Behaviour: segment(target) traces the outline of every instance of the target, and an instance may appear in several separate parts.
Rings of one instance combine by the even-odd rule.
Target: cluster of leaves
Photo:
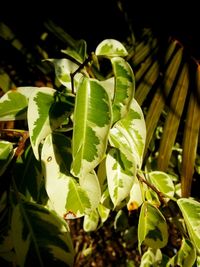
[[[126,59],[128,53],[123,44],[116,40],[106,39],[99,44],[94,53],[88,56],[86,42],[81,40],[75,50],[65,49],[66,59],[47,59],[54,66],[58,85],[58,90],[48,87],[22,87],[6,92],[0,100],[0,121],[22,121],[27,122],[27,129],[2,130],[2,136],[5,140],[0,140],[0,172],[2,184],[9,181],[2,191],[1,200],[1,229],[0,255],[3,261],[19,266],[30,266],[34,265],[45,266],[49,263],[53,266],[73,266],[74,253],[67,220],[83,217],[83,227],[86,232],[94,231],[104,224],[113,210],[118,212],[115,221],[117,226],[121,218],[121,210],[125,208],[130,212],[136,210],[140,212],[138,224],[138,249],[142,255],[141,266],[152,266],[156,264],[163,266],[192,266],[198,259],[200,247],[200,238],[199,229],[200,217],[199,213],[200,205],[196,200],[189,198],[180,198],[170,175],[159,171],[147,171],[143,165],[143,155],[146,138],[146,128],[144,116],[141,108],[134,97],[135,89],[135,80],[133,71]],[[169,227],[174,219],[182,235],[182,242],[179,250],[170,258],[162,253],[162,248],[167,246],[169,235]],[[169,211],[171,201],[177,206],[178,215],[174,216]],[[10,136],[20,136],[17,143],[5,138]],[[108,73],[103,73],[104,62],[108,63]]]

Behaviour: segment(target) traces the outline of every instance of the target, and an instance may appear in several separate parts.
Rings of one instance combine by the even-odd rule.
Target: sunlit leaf
[[[111,106],[109,98],[107,93],[104,89],[99,82],[93,79],[84,78],[81,82],[76,96],[75,108],[73,120],[74,121],[73,136],[72,150],[73,154],[73,161],[71,170],[73,175],[78,177],[82,177],[94,169],[100,162],[103,158],[107,145],[108,133],[110,128],[111,122]]]
[[[138,180],[139,179],[134,179],[134,182],[130,191],[130,195],[129,200],[127,204],[127,207],[129,211],[132,211],[138,209],[140,207],[144,200],[143,199],[141,188],[141,186],[142,186]]]
[[[66,203],[65,207],[66,209],[66,213],[65,217],[68,218],[69,218],[68,214],[72,213],[74,216],[74,218],[80,217],[86,215],[84,214],[88,213],[87,211],[91,210],[92,205],[85,190],[81,188],[79,184],[72,178],[68,180],[68,186],[67,184],[68,192],[66,199]]]
[[[115,86],[115,81],[114,77],[111,77],[111,78],[104,80],[98,82],[103,86],[107,93],[110,99],[113,101],[115,92],[114,88]]]
[[[142,255],[140,266],[141,267],[149,267],[156,266],[154,267],[158,266],[161,267],[161,266],[165,267],[162,262],[163,258],[162,253],[160,249],[156,249],[156,250],[151,248],[147,248],[149,249]]]
[[[142,164],[143,158],[143,153],[145,145],[146,133],[146,129],[145,122],[142,110],[141,109],[137,102],[133,98],[128,114],[122,119],[117,122],[110,131],[110,139],[111,145],[112,145],[120,149],[124,154],[129,155],[130,155],[132,159],[136,161],[138,168],[140,168]]]
[[[18,87],[17,86],[16,91],[23,95],[27,98],[28,101],[29,99],[31,94],[35,91],[39,89],[39,87],[29,86],[20,86],[22,87]]]
[[[21,120],[26,119],[27,109],[28,103],[27,99],[24,95],[20,93],[15,90],[11,90],[13,91],[9,91],[0,98],[0,121],[13,120]]]
[[[149,178],[151,183],[161,192],[169,196],[169,197],[173,197],[174,195],[175,190],[173,182],[171,177],[166,173],[158,171],[155,171],[148,173],[148,175]]]
[[[92,172],[87,174],[80,180],[80,184],[81,188],[85,190],[85,192],[86,192],[91,204],[91,206],[88,212],[97,208],[100,202],[101,196],[101,190],[97,175],[96,174],[94,171]],[[86,211],[87,213],[87,210]]]
[[[67,195],[69,191],[68,187],[70,176],[69,171],[72,158],[70,153],[71,151],[71,143],[69,139],[63,135],[58,133],[54,133],[47,136],[43,145],[41,154],[41,158],[43,166],[45,180],[45,184],[46,190],[50,200],[51,204],[56,212],[62,217],[63,217],[66,212],[66,207],[65,209]]]
[[[113,123],[122,118],[126,115],[129,110],[129,108],[135,92],[135,84],[134,75],[131,67],[126,60],[120,57],[115,57],[111,59],[111,61],[115,78],[115,91],[113,103],[112,107],[113,113]]]
[[[144,202],[141,208],[139,219],[138,232],[138,241],[139,241],[138,245],[140,250],[141,250],[141,244],[145,244],[151,248],[157,249],[166,246],[166,245],[168,241],[168,232],[166,220],[158,208],[154,207],[153,205],[147,202]]]
[[[52,132],[52,127],[51,129],[49,114],[51,106],[54,102],[54,96],[55,90],[51,88],[42,88],[37,91],[33,92],[33,93],[30,98],[28,108],[28,122],[30,137],[31,142],[34,154],[37,160],[38,158],[39,160],[39,150],[38,150],[40,143],[46,136]]]
[[[178,199],[177,203],[183,215],[184,220],[190,237],[196,247],[197,251],[200,252],[200,203],[197,201],[193,199],[187,198],[181,198],[179,199]]]
[[[119,205],[129,194],[134,180],[136,171],[136,167],[134,163],[134,161],[131,161],[120,151],[118,149],[112,148],[107,155],[106,162],[106,168],[108,184],[109,193],[111,198],[114,205],[115,206]]]
[[[101,42],[100,42],[96,48],[95,53],[97,56],[101,56],[114,57],[119,56],[124,57],[128,55],[128,53],[126,49],[122,43],[117,40],[113,39],[106,39]]]
[[[185,267],[192,267],[195,262],[196,258],[196,251],[195,247],[192,242],[188,239],[183,239],[182,242],[181,246],[179,250],[174,257],[171,258],[173,259],[170,259],[166,266],[169,267],[174,267],[178,266]]]
[[[83,225],[84,231],[88,232],[91,231],[95,231],[97,228],[99,220],[99,216],[97,211],[96,209],[92,211],[91,212],[89,215],[85,215],[84,218]]]
[[[106,208],[105,206],[100,203],[97,209],[98,209],[99,216],[101,220],[101,224],[103,225],[103,224],[108,218],[110,213],[110,209]]]
[[[62,94],[57,93],[54,89],[46,87],[42,87],[32,93],[29,100],[28,111],[28,124],[30,136],[31,143],[35,157],[39,160],[39,146],[43,139],[54,130],[59,127],[66,117],[70,115],[73,109],[73,101],[74,97],[70,95],[63,96]]]

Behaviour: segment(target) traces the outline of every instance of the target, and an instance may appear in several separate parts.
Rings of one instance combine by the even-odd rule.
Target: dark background
[[[80,39],[82,38],[86,40],[91,50],[101,41],[105,38],[116,38],[122,40],[130,34],[127,22],[124,15],[118,7],[117,0],[104,0],[84,1],[74,0],[70,1],[58,0],[40,1],[10,1],[4,2],[3,8],[1,8],[0,19],[8,23],[10,27],[22,37],[27,44],[33,43],[42,28],[43,22],[47,19],[51,19],[59,25],[75,39]],[[161,37],[172,36],[180,41],[189,49],[190,53],[198,59],[200,58],[200,42],[199,38],[200,30],[198,1],[185,1],[177,2],[176,0],[172,1],[148,1],[122,0],[123,7],[128,16],[129,21],[136,35],[140,33],[141,29],[145,27],[149,27],[153,29],[154,33]]]

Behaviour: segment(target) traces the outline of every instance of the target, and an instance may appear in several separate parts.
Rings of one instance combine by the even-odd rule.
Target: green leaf
[[[143,243],[150,247],[151,248],[157,249],[166,246],[166,245],[168,241],[168,233],[167,224],[165,219],[161,212],[155,207],[151,204],[147,202],[144,202],[141,208],[139,219],[138,232],[138,242],[139,250],[141,250],[141,246]]]
[[[135,84],[134,75],[131,67],[128,62],[122,58],[118,57],[115,57],[111,59],[111,61],[115,78],[115,91],[113,104],[112,108],[113,112],[113,123],[117,121],[125,116],[129,110],[131,102],[134,96],[135,90]]]
[[[97,166],[103,158],[107,146],[108,134],[110,129],[111,123],[111,106],[109,98],[107,93],[98,81],[93,79],[83,78],[79,86],[76,98],[74,115],[73,119],[74,123],[73,134],[72,150],[73,154],[73,161],[71,171],[73,175],[79,177],[83,177]]]
[[[68,48],[64,50],[60,50],[64,53],[73,58],[77,61],[82,64],[83,63],[87,56],[87,45],[86,41],[81,39],[82,40],[78,40],[76,44],[75,48],[68,47]]]
[[[121,57],[124,57],[128,55],[128,53],[126,49],[122,43],[117,40],[113,39],[106,39],[101,42],[100,42],[96,48],[95,53],[98,57],[99,56],[116,57],[118,56]]]
[[[175,188],[172,180],[170,176],[167,174],[163,172],[159,171],[153,171],[148,174],[148,178],[149,177],[151,183],[161,192],[169,196],[169,197],[173,197],[175,192]],[[167,200],[169,200],[168,197]]]
[[[108,188],[111,199],[114,205],[114,206],[118,206],[129,194],[136,174],[136,167],[134,163],[134,161],[130,161],[127,157],[127,156],[117,149],[113,148],[108,152],[106,160],[106,169],[108,184]]]
[[[30,136],[31,143],[35,157],[39,160],[39,146],[43,139],[54,130],[59,127],[62,123],[71,113],[73,109],[73,99],[75,98],[70,95],[63,96],[62,94],[57,93],[54,89],[46,87],[42,87],[32,93],[29,100],[28,111],[28,124]]]
[[[24,95],[20,93],[15,90],[11,90],[13,91],[9,91],[1,97],[0,102],[0,121],[20,120],[26,119],[26,114],[28,103],[27,99]]]
[[[101,221],[101,225],[103,225],[103,224],[108,218],[110,213],[110,209],[106,208],[105,206],[100,203],[97,209],[98,209],[98,211]]]
[[[88,197],[91,204],[91,206],[89,210],[88,211],[86,210],[87,213],[89,213],[98,207],[99,204],[101,199],[101,190],[97,175],[96,174],[94,171],[93,172],[86,174],[80,181],[80,185],[82,189],[84,189],[87,194]]]
[[[110,131],[110,135],[109,138],[111,145],[116,147],[120,149],[124,154],[128,155],[135,160],[138,167],[139,169],[142,165],[143,157],[143,153],[145,145],[146,135],[146,129],[145,122],[142,110],[138,104],[135,99],[133,99],[128,114],[122,119],[117,122]]]
[[[69,266],[73,266],[73,262],[74,254],[72,244],[69,233],[67,229],[67,225],[57,217],[51,213],[43,207],[37,204],[21,201],[14,208],[12,216],[11,229],[14,244],[14,248],[17,255],[17,259],[19,266],[58,266],[59,264]]]
[[[66,206],[65,206],[67,213],[66,211],[65,217],[66,219],[71,218],[71,214],[73,219],[74,218],[75,218],[83,216],[90,210],[91,211],[92,204],[91,204],[87,194],[85,190],[81,188],[79,184],[72,178],[68,180],[68,186],[67,184],[68,192],[66,199]]]
[[[190,267],[194,266],[194,265],[196,258],[196,251],[195,247],[192,242],[188,239],[183,239],[182,242],[181,247],[174,257],[168,261],[170,262],[167,263],[167,267],[174,267],[178,266],[185,267]]]
[[[187,198],[181,198],[179,199],[178,199],[177,203],[182,213],[188,232],[190,237],[197,249],[198,253],[200,252],[200,203],[197,201],[193,199]]]
[[[85,215],[84,217],[83,226],[84,231],[88,232],[91,231],[95,231],[97,228],[99,220],[99,216],[97,211],[96,209],[92,211],[91,212],[89,215]]]
[[[32,199],[38,203],[45,203],[47,200],[47,196],[45,192],[44,186],[44,178],[42,170],[41,162],[37,160],[36,159],[33,153],[31,145],[29,145],[23,154],[18,158],[14,167],[14,171],[13,173],[17,187],[20,192],[25,195],[27,199],[31,197]]]
[[[5,93],[11,89],[12,88],[16,87],[16,86],[13,82],[11,78],[2,68],[1,66],[0,75],[0,86],[1,90]],[[2,30],[2,22],[1,24],[1,32]]]
[[[16,262],[16,253],[14,252],[13,245],[12,235],[10,229],[5,233],[4,234],[2,230],[1,232],[0,245],[0,259],[4,259],[6,261],[11,263],[12,262],[13,266]]]
[[[128,227],[129,229],[128,217],[126,213],[122,210],[119,210],[116,215],[114,221],[114,227],[115,231],[125,231]]]
[[[0,140],[0,176],[4,173],[8,165],[12,159],[14,155],[13,144],[7,141]]]

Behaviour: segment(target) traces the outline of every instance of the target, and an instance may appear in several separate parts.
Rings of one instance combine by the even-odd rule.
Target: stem
[[[155,192],[156,192],[156,193],[158,196],[161,203],[166,204],[166,201],[163,199],[167,196],[166,195],[159,191],[155,186],[148,182],[148,181],[138,174],[137,173],[137,177],[139,181],[144,183]]]
[[[24,151],[25,145],[26,142],[29,137],[29,132],[27,131],[16,130],[10,129],[1,129],[0,132],[0,137],[15,138],[19,138],[18,144],[17,148],[15,152],[15,155],[18,159],[19,155],[20,157]]]
[[[171,197],[161,192],[153,185],[146,180],[141,176],[138,173],[137,176],[138,180],[142,183],[144,183],[155,192],[158,196],[161,203],[166,205],[167,204],[164,198],[169,198],[175,202],[176,204],[178,200],[173,197]],[[174,208],[173,208],[169,205],[167,205],[167,207],[174,221],[174,222],[182,236],[185,236],[183,237],[187,238],[187,233],[183,227],[183,226],[180,222],[177,217],[177,213],[175,211],[174,213]],[[171,222],[165,215],[165,217],[169,224],[171,224]]]
[[[71,73],[70,74],[71,80],[72,90],[72,94],[74,94],[74,76],[88,64],[92,59],[92,54],[90,54],[86,60],[81,64],[75,72]]]

